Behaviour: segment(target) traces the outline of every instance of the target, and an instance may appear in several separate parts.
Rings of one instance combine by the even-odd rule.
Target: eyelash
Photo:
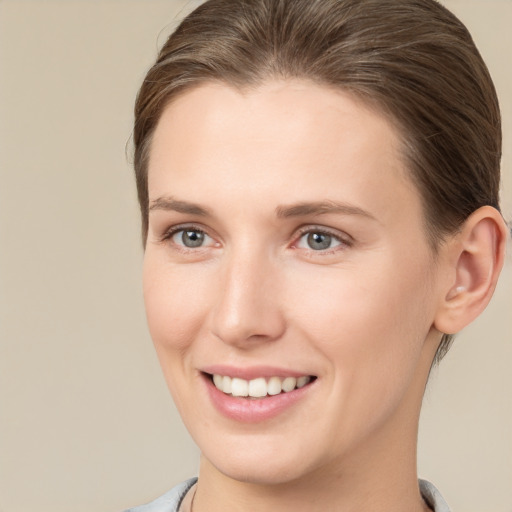
[[[186,224],[184,225],[180,225],[174,226],[167,230],[160,239],[160,242],[167,242],[171,240],[175,235],[181,232],[190,231],[194,232],[210,237],[205,229],[193,224]],[[187,250],[195,250],[200,249],[205,247],[200,247],[196,249],[192,248],[188,248],[184,246],[177,246],[182,249]]]
[[[293,237],[294,241],[291,245],[291,249],[303,249],[311,254],[320,256],[332,254],[335,252],[351,247],[355,241],[346,233],[343,237],[339,232],[335,232],[322,226],[314,226],[308,225],[298,229],[296,233]],[[327,235],[339,243],[339,245],[332,248],[328,248],[323,250],[317,250],[310,248],[299,248],[298,245],[304,235],[314,234]],[[167,230],[160,239],[162,243],[171,241],[174,236],[181,232],[190,231],[198,233],[208,237],[214,240],[205,229],[193,224],[186,224],[174,226]],[[173,243],[173,246],[178,250],[184,252],[195,252],[208,247],[202,246],[195,248]]]
[[[315,250],[311,248],[305,249],[310,253],[320,256],[333,254],[338,251],[343,250],[352,246],[354,241],[349,235],[334,231],[322,226],[313,226],[310,225],[299,228],[297,236],[295,238],[296,241],[292,244],[292,248],[296,248],[301,239],[306,235],[315,234],[327,235],[338,242],[339,242],[339,246],[322,250]]]

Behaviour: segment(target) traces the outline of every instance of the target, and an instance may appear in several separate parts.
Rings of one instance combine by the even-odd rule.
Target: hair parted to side
[[[135,107],[134,146],[134,163],[142,221],[142,235],[145,244],[148,227],[148,166],[152,137],[163,110],[178,94],[206,82],[217,81],[240,89],[254,87],[270,79],[305,79],[347,91],[383,113],[392,121],[401,135],[403,155],[423,202],[426,232],[434,252],[446,235],[457,231],[468,216],[481,206],[490,205],[499,209],[499,195],[501,144],[501,123],[497,96],[487,68],[464,25],[450,12],[434,0],[208,0],[185,18],[163,46],[153,67],[148,71],[138,94]],[[445,333],[436,356],[437,362],[445,355],[453,338]]]

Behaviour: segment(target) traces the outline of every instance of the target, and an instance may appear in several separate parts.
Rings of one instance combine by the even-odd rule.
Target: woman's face
[[[409,180],[400,155],[398,135],[386,120],[343,93],[302,81],[275,81],[243,93],[222,84],[205,84],[183,94],[166,108],[156,130],[151,150],[149,170],[149,231],[144,263],[144,293],[150,331],[168,384],[185,423],[210,466],[233,478],[262,483],[286,482],[329,468],[376,462],[362,454],[379,453],[384,461],[388,450],[415,444],[415,426],[428,370],[440,336],[433,326],[439,292],[439,272],[425,235],[419,194]]]

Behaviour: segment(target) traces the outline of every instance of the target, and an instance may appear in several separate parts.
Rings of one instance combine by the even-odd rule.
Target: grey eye
[[[312,232],[307,234],[307,243],[308,247],[314,250],[324,250],[330,248],[332,243],[332,236],[326,233],[316,232]]]
[[[188,248],[195,248],[200,247],[204,244],[205,240],[205,233],[201,231],[192,229],[185,229],[178,232],[173,236],[174,240],[178,245],[182,245]]]
[[[297,248],[311,250],[318,252],[337,248],[338,246],[347,245],[345,241],[344,243],[339,237],[326,231],[312,229],[311,231],[304,232],[299,239],[296,246]]]

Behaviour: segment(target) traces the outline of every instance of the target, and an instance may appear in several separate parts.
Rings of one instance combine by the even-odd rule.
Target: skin
[[[416,471],[416,447],[419,412],[429,370],[441,336],[438,323],[448,330],[460,317],[445,305],[460,294],[460,277],[469,274],[456,271],[464,249],[463,239],[443,246],[435,258],[425,235],[420,195],[411,182],[401,157],[399,136],[386,119],[342,92],[302,81],[272,81],[244,93],[222,84],[204,84],[181,95],[166,108],[155,131],[149,163],[149,231],[144,262],[144,294],[150,331],[168,385],[187,428],[202,451],[199,480],[193,511],[257,510],[302,511],[428,511],[419,494]],[[270,365],[317,377],[301,399],[279,416],[262,422],[244,423],[225,417],[214,408],[206,392],[203,369],[212,363],[239,368]],[[308,246],[309,233],[328,233],[333,240],[329,249],[317,250]],[[203,245],[192,249],[183,244],[182,229],[205,232]],[[344,206],[331,211],[308,211],[289,207],[319,202]]]

